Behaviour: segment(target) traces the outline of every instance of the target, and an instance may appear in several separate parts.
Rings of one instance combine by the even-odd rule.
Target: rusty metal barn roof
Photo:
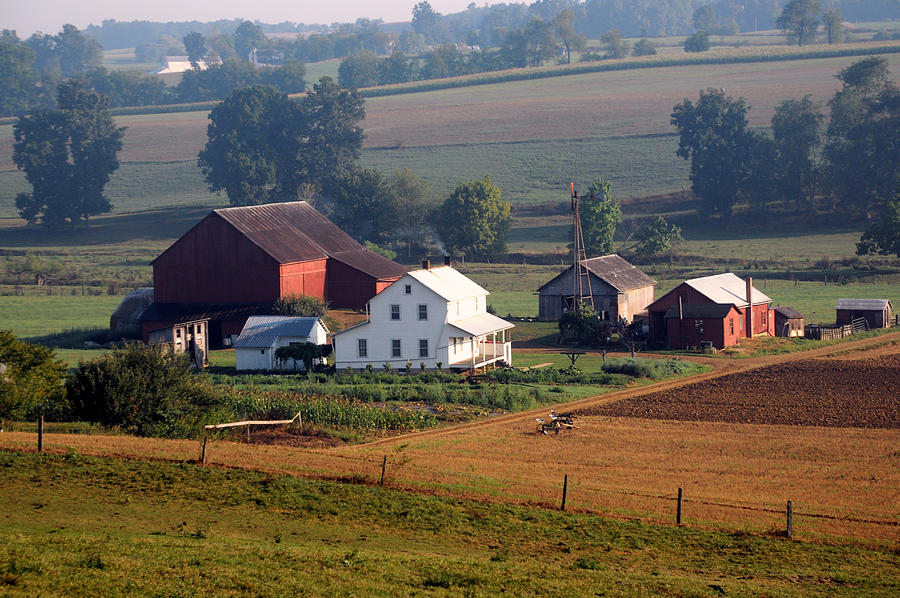
[[[582,262],[588,270],[619,291],[625,291],[657,284],[657,282],[617,254],[611,254],[583,260]]]
[[[370,251],[363,248],[355,250],[332,254],[330,257],[369,275],[380,280],[398,278],[407,272],[407,268],[385,257]]]
[[[588,271],[608,284],[618,291],[623,292],[643,287],[656,285],[657,281],[653,279],[621,257],[617,253],[581,260]],[[565,270],[538,289],[538,293],[559,278],[567,275],[571,279],[572,266]]]
[[[305,201],[298,201],[217,209],[212,212],[228,222],[255,244],[280,263],[287,263],[325,258],[336,253],[361,250],[362,246]]]

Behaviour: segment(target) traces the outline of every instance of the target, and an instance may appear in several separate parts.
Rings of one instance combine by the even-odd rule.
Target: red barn
[[[248,315],[265,312],[274,301],[292,294],[306,294],[327,300],[332,306],[359,309],[370,299],[405,273],[407,268],[366,249],[304,201],[215,209],[153,261],[154,303],[141,320],[145,338],[155,328],[169,325],[186,317],[196,318],[198,314],[210,318],[210,343],[221,346],[224,337],[239,333]]]
[[[678,348],[696,347],[706,342],[717,348],[738,344],[741,337],[751,337],[764,334],[773,335],[774,324],[770,298],[753,287],[751,279],[744,281],[732,273],[716,275],[687,280],[648,306],[651,340],[666,342],[669,347]]]

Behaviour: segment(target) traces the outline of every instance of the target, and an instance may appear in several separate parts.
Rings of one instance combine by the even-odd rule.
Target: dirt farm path
[[[826,346],[806,351],[737,359],[679,356],[683,359],[710,366],[711,371],[691,376],[663,381],[572,401],[556,406],[559,410],[572,411],[604,405],[622,400],[687,386],[728,375],[797,361],[833,357],[840,359],[848,359],[900,353],[900,331],[883,335]],[[376,446],[407,443],[412,440],[452,436],[472,429],[507,425],[525,421],[531,422],[537,417],[545,417],[549,408],[544,406],[534,410],[509,414],[486,420],[480,420],[447,427],[410,433],[377,440],[357,446],[361,448],[370,448]],[[628,355],[608,353],[608,357]],[[531,353],[537,349],[525,349]]]

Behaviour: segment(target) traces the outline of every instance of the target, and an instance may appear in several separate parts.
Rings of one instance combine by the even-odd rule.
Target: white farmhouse
[[[326,344],[328,331],[319,317],[269,316],[249,316],[239,336],[234,343],[237,370],[246,370],[305,369],[302,360],[280,363],[275,357],[275,352],[281,347],[307,342],[319,345]]]
[[[442,368],[475,370],[503,362],[511,365],[511,345],[507,333],[514,325],[487,312],[487,291],[451,267],[448,258],[444,266],[433,267],[427,262],[423,262],[423,269],[407,273],[369,301],[366,321],[333,335],[336,369],[361,369],[370,364],[379,369],[386,363],[395,369],[407,367],[407,363],[417,369],[424,363],[426,368],[436,368],[440,363]]]

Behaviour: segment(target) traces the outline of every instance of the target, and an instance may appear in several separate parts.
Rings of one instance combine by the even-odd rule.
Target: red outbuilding
[[[326,300],[334,307],[362,309],[366,302],[405,273],[407,268],[365,248],[304,201],[215,209],[153,261],[154,303],[142,319],[142,331],[146,341],[150,331],[198,316],[209,318],[210,344],[220,346],[229,335],[239,333],[249,315],[266,312],[274,301],[292,294],[314,296]]]
[[[669,347],[678,348],[699,347],[706,343],[717,349],[738,344],[741,338],[773,334],[774,323],[770,297],[752,287],[752,278],[744,281],[732,273],[724,273],[685,281],[648,306],[651,340],[665,342]]]

